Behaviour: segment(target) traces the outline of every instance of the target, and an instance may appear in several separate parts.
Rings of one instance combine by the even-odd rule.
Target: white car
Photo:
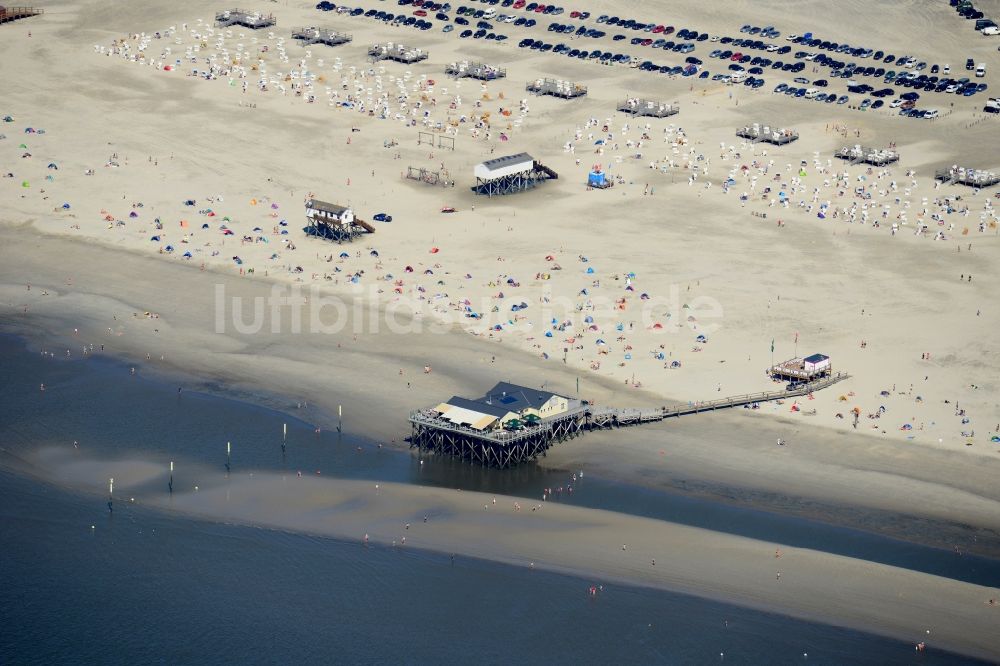
[[[1000,35],[1000,27],[996,26],[987,26],[980,31],[984,35],[991,36]]]
[[[924,112],[923,118],[928,119],[936,118],[939,114],[939,111],[936,109],[929,109]]]
[[[809,88],[805,93],[804,97],[808,99],[812,99],[818,95],[820,91],[815,88]]]
[[[769,52],[775,52],[780,48],[777,44],[772,44],[767,46],[766,50]]]
[[[786,37],[786,41],[793,42],[797,39],[798,39],[799,35],[791,34]]]
[[[945,75],[949,75],[950,73],[950,65],[947,64],[943,66],[942,70],[942,74]]]
[[[889,108],[893,108],[894,109],[899,107],[903,104],[903,100],[898,98],[889,103]]]

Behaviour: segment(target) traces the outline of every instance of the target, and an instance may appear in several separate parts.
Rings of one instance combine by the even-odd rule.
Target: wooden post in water
[[[170,493],[172,493],[173,487],[173,480],[174,462],[170,460],[170,471],[168,483],[168,488]]]
[[[338,405],[338,425],[337,429],[338,433],[342,433],[342,405]]]
[[[109,478],[109,498],[107,503],[109,511],[109,513],[113,513],[113,478]]]
[[[227,442],[227,461],[225,467],[226,467],[227,475],[231,470],[231,442]]]
[[[287,423],[283,423],[283,437],[281,447],[283,455],[286,451],[287,428]]]

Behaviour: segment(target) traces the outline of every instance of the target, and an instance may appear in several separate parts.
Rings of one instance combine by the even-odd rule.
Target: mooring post
[[[342,432],[342,405],[338,405],[338,424],[337,429],[338,433]]]
[[[231,471],[231,442],[227,442],[227,460],[225,465],[227,474]]]
[[[173,480],[174,462],[170,460],[170,466],[169,464],[170,471],[168,483],[168,489],[170,493],[172,493],[173,487]]]
[[[107,504],[109,511],[109,513],[113,513],[113,478],[109,478],[109,496]]]
[[[283,423],[283,437],[281,447],[283,455],[285,454],[286,450],[287,428],[287,423]]]

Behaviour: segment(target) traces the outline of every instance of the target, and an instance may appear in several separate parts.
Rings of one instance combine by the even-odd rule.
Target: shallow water
[[[305,535],[199,521],[123,503],[109,516],[101,498],[65,491],[14,473],[16,457],[46,444],[70,447],[75,439],[84,451],[107,457],[124,455],[162,462],[177,461],[177,483],[192,463],[224,465],[226,440],[233,442],[233,468],[322,470],[324,474],[459,487],[538,497],[542,488],[567,484],[569,474],[530,466],[509,474],[431,458],[421,466],[419,455],[327,433],[317,436],[309,424],[254,405],[192,392],[129,373],[128,367],[105,359],[72,360],[44,358],[10,337],[0,337],[0,406],[0,543],[4,549],[0,564],[0,663],[272,662],[405,663],[551,663],[555,661],[685,663],[910,663],[914,657],[912,644],[662,591],[608,584],[595,598],[586,592],[595,581],[433,553],[361,545]],[[910,557],[924,568],[955,568],[955,578],[995,574],[996,562],[938,558],[940,551],[809,522],[604,481],[590,474],[556,500],[645,515],[789,543],[798,538],[832,546],[846,541],[876,557]],[[924,663],[955,663],[957,656],[930,651],[919,660]],[[281,456],[281,425],[289,423],[287,452]]]
[[[143,458],[162,462],[166,487],[169,461],[175,461],[175,483],[185,485],[185,470],[195,463],[225,468],[227,442],[232,442],[231,467],[234,473],[245,470],[321,471],[323,475],[467,489],[541,500],[544,488],[563,489],[548,500],[660,519],[792,546],[820,550],[985,585],[1000,586],[1000,560],[968,555],[811,520],[607,480],[585,471],[582,479],[572,480],[573,472],[548,469],[531,464],[505,471],[486,469],[464,462],[376,444],[351,434],[349,420],[343,436],[333,431],[317,432],[305,419],[316,415],[312,408],[293,409],[302,419],[249,403],[188,390],[178,393],[176,386],[144,375],[141,365],[133,377],[128,366],[98,355],[83,359],[49,358],[26,350],[19,339],[0,335],[0,363],[9,378],[0,385],[0,402],[4,407],[0,425],[6,448],[13,451],[47,445],[68,447],[77,441],[82,452],[110,458],[141,453]],[[894,514],[876,515],[864,515],[868,525],[895,518]],[[409,432],[404,417],[400,414],[400,438]],[[289,427],[284,454],[281,447],[285,423]]]

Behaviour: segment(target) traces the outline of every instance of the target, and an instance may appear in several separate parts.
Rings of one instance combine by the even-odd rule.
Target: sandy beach
[[[35,350],[76,358],[104,353],[194,388],[262,401],[290,413],[310,403],[317,427],[331,429],[342,405],[347,431],[387,446],[405,447],[406,413],[456,395],[477,395],[500,379],[580,395],[604,406],[654,406],[773,389],[765,370],[772,362],[821,351],[852,378],[812,397],[588,436],[558,445],[538,464],[856,526],[859,513],[899,516],[872,529],[898,538],[995,557],[1000,551],[998,343],[996,190],[936,184],[934,170],[956,164],[996,170],[996,119],[980,112],[984,99],[927,94],[943,115],[930,122],[771,94],[792,73],[769,73],[761,90],[606,66],[516,48],[522,36],[546,37],[543,19],[534,30],[505,26],[509,41],[493,45],[316,10],[309,3],[261,5],[279,20],[273,30],[215,29],[212,8],[189,2],[119,6],[54,2],[41,17],[0,26],[0,69],[7,83],[0,107],[0,212],[0,328],[24,335]],[[989,659],[1000,655],[987,588],[820,552],[786,552],[776,581],[773,544],[597,510],[547,506],[540,512],[464,492],[387,485],[374,499],[368,487],[306,479],[287,497],[279,490],[292,480],[264,476],[233,485],[238,501],[222,501],[219,487],[176,498],[175,510],[203,517],[358,539],[366,530],[383,548],[413,515],[436,508],[449,516],[406,537],[412,546],[674,589],[918,641],[926,628],[948,649]],[[1000,72],[995,40],[972,39],[946,3],[876,7],[852,0],[835,30],[843,41],[872,43],[959,69],[968,56]],[[739,25],[774,23],[786,33],[811,31],[820,4],[737,3],[719,7],[683,2],[671,7],[675,20],[715,34],[738,34]],[[526,151],[560,175],[529,192],[491,199],[471,193],[473,167],[486,158]],[[304,235],[304,201],[312,197],[351,206],[367,221],[382,211],[394,219],[342,246]],[[529,96],[523,84],[543,75],[585,83],[590,93],[578,101]],[[426,49],[431,57],[414,65],[369,62],[367,47],[389,39]],[[755,121],[796,129],[801,139],[785,146],[751,145],[733,132]],[[833,153],[855,144],[896,147],[902,159],[891,166],[848,165]],[[505,66],[508,77],[487,83],[447,78],[443,66],[467,58]],[[615,113],[615,104],[638,94],[680,105],[680,114],[658,120]],[[295,44],[290,28],[317,24],[353,34],[353,42],[333,48]],[[46,482],[73,485],[58,454],[34,461]],[[586,177],[596,164],[618,181],[609,190],[587,190]],[[408,166],[442,173],[446,187],[405,179]],[[707,41],[695,52],[713,73],[724,68]],[[454,150],[418,142],[418,131],[454,140]],[[624,40],[621,50],[648,57]]]

